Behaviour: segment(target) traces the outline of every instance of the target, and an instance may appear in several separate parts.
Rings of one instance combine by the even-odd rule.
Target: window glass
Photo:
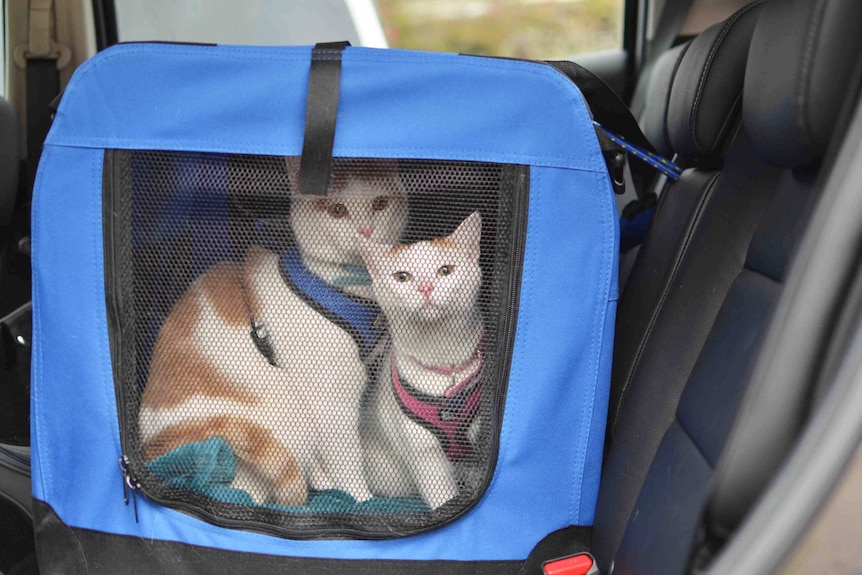
[[[6,88],[5,84],[6,78],[6,60],[5,53],[6,35],[5,12],[5,1],[0,0],[0,96],[6,97]]]
[[[115,0],[118,38],[121,42],[138,41],[168,41],[234,44],[275,45],[307,45],[319,42],[348,40],[354,45],[384,47],[385,43],[371,0],[224,0]]]
[[[622,48],[624,0],[244,0],[115,0],[119,41],[144,41],[151,40],[232,44],[281,45],[307,45],[319,42],[347,40],[354,45],[414,49],[534,59],[567,58],[576,54]]]
[[[565,58],[581,53],[622,48],[624,0],[375,0],[390,47],[535,59]]]

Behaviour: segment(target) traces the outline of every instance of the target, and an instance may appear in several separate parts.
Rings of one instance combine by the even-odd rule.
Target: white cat
[[[290,220],[298,247],[280,255],[253,245],[242,262],[219,263],[197,279],[172,309],[157,338],[138,420],[143,456],[148,461],[180,446],[218,436],[228,442],[237,457],[238,471],[232,486],[248,491],[257,503],[300,504],[305,503],[308,489],[343,489],[360,502],[372,496],[364,476],[358,431],[360,402],[369,380],[364,361],[381,331],[372,324],[379,310],[370,299],[372,295],[358,249],[357,237],[397,243],[407,222],[407,205],[395,162],[376,161],[351,166],[335,162],[333,183],[326,197],[292,194]],[[289,181],[296,186],[299,162],[290,159],[287,164]]]
[[[480,253],[481,219],[477,211],[466,218],[450,236],[405,246],[380,245],[364,238],[360,239],[360,250],[368,266],[376,299],[388,321],[392,350],[383,359],[377,382],[370,393],[363,411],[362,435],[369,486],[375,494],[387,497],[418,495],[434,510],[459,494],[452,464],[470,452],[469,427],[475,423],[481,397],[480,376],[483,362],[482,349],[483,329],[476,303],[481,282]]]

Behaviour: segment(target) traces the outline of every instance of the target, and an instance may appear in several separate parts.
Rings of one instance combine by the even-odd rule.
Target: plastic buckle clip
[[[590,553],[580,553],[578,554],[551,560],[543,563],[542,567],[544,575],[599,575],[600,573],[594,559]]]

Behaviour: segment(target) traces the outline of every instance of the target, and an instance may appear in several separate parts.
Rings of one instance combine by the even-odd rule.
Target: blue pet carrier
[[[384,572],[517,573],[537,543],[562,528],[581,534],[592,524],[601,468],[617,290],[618,229],[612,181],[590,112],[576,84],[551,65],[513,60],[324,45],[313,48],[260,48],[129,43],[104,51],[78,70],[63,96],[40,163],[33,208],[34,323],[32,415],[33,479],[40,566],[44,573]],[[418,242],[430,250],[457,244],[466,227],[481,228],[478,295],[463,305],[483,329],[465,361],[438,368],[412,358],[414,373],[400,367],[399,336],[381,301],[351,291],[372,281],[362,259],[340,263],[341,276],[321,279],[305,258],[300,204],[314,217],[349,219],[351,181],[379,187],[369,210],[403,209],[387,254],[405,254]],[[418,478],[412,489],[370,469],[366,422],[384,418],[373,411],[375,393],[397,398],[396,430],[383,442],[411,477],[427,472],[439,497],[426,496]],[[297,380],[318,348],[293,344],[318,337],[318,325],[347,352],[316,360],[321,368],[364,362],[354,396],[326,395],[349,382]],[[263,389],[256,373],[273,373],[301,389],[251,391],[246,399],[227,399],[232,373]],[[424,454],[400,451],[400,432],[434,439],[445,459],[431,466]],[[254,481],[281,481],[292,456],[296,499],[261,496]],[[420,389],[414,372],[452,375],[453,386],[440,398]],[[307,316],[324,318],[304,325],[277,315],[288,299]],[[358,437],[363,448],[347,482],[338,477],[352,455],[346,445]],[[289,402],[300,397],[320,415],[313,430],[307,413]],[[262,420],[255,410],[231,412],[233,405],[275,405]],[[374,233],[360,228],[350,241],[375,243]],[[274,269],[263,292],[248,283]],[[201,383],[213,369],[221,373],[219,387]],[[210,355],[190,361],[183,345]],[[439,267],[440,277],[459,271],[458,264]],[[264,461],[257,437],[274,451]],[[300,443],[280,440],[288,427]],[[328,249],[322,230],[311,242]],[[453,347],[467,335],[450,333]],[[238,344],[219,339],[230,330]],[[239,481],[243,467],[254,480]]]

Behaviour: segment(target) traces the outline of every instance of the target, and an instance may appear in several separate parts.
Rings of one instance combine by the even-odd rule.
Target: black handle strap
[[[578,86],[585,98],[596,121],[615,133],[652,154],[659,155],[652,144],[643,133],[637,121],[628,107],[607,84],[588,70],[573,62],[567,61],[549,61],[548,64],[563,74]],[[629,163],[636,194],[640,200],[647,195],[647,188],[657,175],[651,166],[638,161]]]
[[[332,155],[334,142],[340,86],[342,52],[350,42],[336,42],[334,43],[319,43],[313,48],[307,95],[305,129],[299,176],[299,188],[302,193],[322,196],[326,195],[331,180]]]

